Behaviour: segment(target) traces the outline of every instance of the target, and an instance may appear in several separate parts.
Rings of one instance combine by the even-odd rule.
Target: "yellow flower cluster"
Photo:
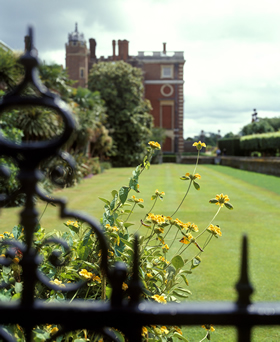
[[[157,142],[153,141],[151,141],[147,144],[153,149],[161,150],[159,149],[161,149],[161,145]]]
[[[219,227],[217,226],[215,226],[212,224],[206,229],[214,235],[217,236],[222,236],[222,233]]]
[[[219,196],[218,193],[215,197],[215,198],[218,202],[214,204],[219,205],[222,207],[223,207],[224,203],[229,202],[230,199],[229,198],[227,195],[220,194]]]
[[[142,327],[142,336],[144,336],[148,334],[148,331],[146,327]]]
[[[123,282],[122,286],[122,290],[126,291],[128,289],[128,285],[127,284]]]
[[[6,237],[13,238],[14,238],[14,235],[11,233],[6,231],[2,234],[0,234],[0,239],[2,239]]]
[[[180,242],[185,244],[189,244],[193,238],[193,236],[189,233],[181,239]]]
[[[67,226],[71,225],[75,227],[78,227],[78,222],[76,221],[69,220],[66,222]]]
[[[152,298],[156,301],[160,303],[161,303],[165,304],[166,302],[165,298],[163,296],[157,295],[155,295],[150,298]]]
[[[95,276],[95,274],[91,274],[93,273],[87,271],[86,269],[82,269],[79,273],[79,275],[86,279],[96,281],[99,283],[101,283],[101,280],[99,276]]]
[[[195,142],[192,146],[195,146],[196,147],[198,151],[202,149],[202,147],[206,147],[206,144],[200,141],[199,142]]]
[[[161,225],[166,223],[166,217],[162,215],[157,215],[150,213],[149,213],[146,219],[146,220],[155,224]]]
[[[207,325],[209,324],[205,325],[202,325],[202,328],[206,329],[207,331],[211,331],[211,332],[215,331],[215,327],[214,329],[213,325]]]
[[[150,278],[154,277],[153,276],[151,273],[147,273],[147,277]]]
[[[166,243],[163,247],[162,245],[163,252],[167,252],[169,249],[169,247]]]
[[[110,231],[116,231],[116,232],[120,229],[118,227],[114,226],[113,227],[109,224],[107,224],[105,225],[106,229],[108,229]]]
[[[160,196],[164,196],[165,194],[165,192],[164,191],[160,192],[158,191],[160,190],[156,189],[155,194],[155,195]]]
[[[175,326],[172,328],[174,328],[176,332],[177,332],[181,335],[182,335],[182,331],[179,327]]]
[[[187,177],[193,180],[197,179],[201,179],[201,175],[197,173],[193,175],[189,173],[187,173],[186,172],[185,177]]]
[[[58,280],[59,279],[55,279],[52,281],[50,281],[50,283],[56,285],[60,287],[65,287],[65,285],[61,283],[63,282]]]
[[[136,203],[142,203],[145,201],[141,198],[137,199],[134,194],[132,197],[132,200]]]
[[[161,261],[167,263],[165,264],[170,264],[170,262],[169,262],[162,256],[160,256],[159,259]]]

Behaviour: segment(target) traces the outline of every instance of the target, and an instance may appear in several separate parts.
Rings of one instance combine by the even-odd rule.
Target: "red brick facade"
[[[144,97],[150,101],[153,109],[151,113],[154,118],[154,123],[155,127],[163,127],[166,131],[166,140],[162,148],[163,152],[183,153],[184,149],[183,128],[183,106],[184,102],[183,89],[184,81],[183,79],[184,55],[182,51],[170,52],[166,51],[166,43],[164,43],[162,52],[138,52],[138,56],[129,56],[128,41],[124,40],[112,41],[113,54],[105,59],[103,56],[99,58],[96,57],[96,42],[93,38],[89,40],[90,51],[88,50],[82,34],[79,35],[76,24],[75,32],[69,35],[69,41],[66,45],[66,65],[70,78],[79,82],[74,86],[80,86],[85,87],[87,84],[88,74],[93,64],[103,61],[109,62],[111,61],[122,60],[134,66],[142,69],[145,89]]]

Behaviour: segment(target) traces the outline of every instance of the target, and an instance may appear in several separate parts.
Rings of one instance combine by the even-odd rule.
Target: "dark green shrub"
[[[239,137],[236,137],[232,138],[220,139],[218,142],[219,149],[223,152],[224,151],[226,151],[226,155],[235,156],[243,156],[244,154],[244,153],[241,148],[240,143],[240,139]]]

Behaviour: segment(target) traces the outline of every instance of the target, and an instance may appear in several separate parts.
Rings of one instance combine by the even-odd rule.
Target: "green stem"
[[[196,240],[203,234],[212,223],[218,214],[221,209],[221,207],[220,205],[216,213],[210,222],[207,226],[196,238]]]
[[[133,207],[131,210],[127,218],[124,222],[124,223],[127,222],[132,213],[132,212],[134,209],[136,205],[135,201]]]
[[[175,215],[183,203],[186,197],[187,196],[191,186],[192,182],[192,179],[189,184],[189,186],[181,202],[175,211],[171,216],[172,217]]]
[[[43,211],[38,221],[39,224],[40,222],[40,221],[44,214],[46,210],[49,203],[47,201],[47,203],[44,210]]]

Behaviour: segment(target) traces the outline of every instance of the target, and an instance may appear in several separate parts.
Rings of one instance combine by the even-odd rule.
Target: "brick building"
[[[66,45],[66,65],[70,78],[77,81],[76,86],[80,86],[85,87],[88,80],[88,74],[93,64],[104,61],[107,62],[122,60],[130,64],[135,67],[141,68],[143,72],[143,80],[145,88],[145,92],[144,96],[150,101],[153,109],[151,113],[154,118],[154,123],[155,127],[163,127],[166,131],[166,140],[163,147],[163,152],[169,152],[182,153],[184,150],[183,127],[183,115],[184,111],[183,106],[184,102],[183,87],[184,84],[183,71],[185,61],[183,52],[179,51],[171,52],[166,50],[166,43],[163,43],[163,50],[148,52],[141,51],[135,56],[129,56],[129,42],[125,40],[112,41],[112,56],[105,58],[102,56],[97,59],[96,52],[96,43],[95,39],[89,39],[89,50],[87,49],[86,42],[83,35],[78,32],[77,24],[76,23],[75,31],[68,35],[68,42]]]

